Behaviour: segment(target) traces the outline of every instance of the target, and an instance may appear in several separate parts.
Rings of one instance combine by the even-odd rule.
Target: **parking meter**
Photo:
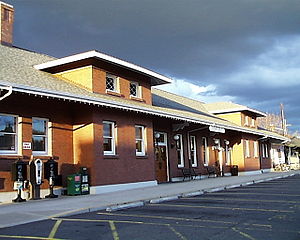
[[[16,199],[12,200],[14,202],[20,202],[27,201],[21,197],[21,193],[23,188],[24,188],[24,181],[28,180],[27,179],[27,163],[19,159],[12,164],[12,178],[14,182],[14,190],[16,190],[18,191],[18,195]]]
[[[29,162],[30,169],[30,181],[32,185],[32,196],[31,194],[33,200],[40,199],[40,185],[42,184],[43,174],[43,163],[41,159],[34,159]]]
[[[81,180],[81,194],[88,194],[90,193],[89,184],[89,180],[88,169],[86,167],[82,167],[80,168]]]
[[[50,193],[49,195],[45,196],[45,198],[57,198],[58,196],[53,193],[53,189],[55,185],[55,181],[58,175],[58,163],[53,159],[55,158],[50,158],[44,165],[44,175],[46,179],[47,179],[49,183],[49,187]]]

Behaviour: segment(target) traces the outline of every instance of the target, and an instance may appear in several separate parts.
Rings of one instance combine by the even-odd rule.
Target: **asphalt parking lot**
[[[291,239],[300,240],[300,175],[295,176],[223,191],[217,192],[155,204],[150,204],[140,207],[110,212],[106,211],[100,211],[67,217],[53,218],[48,220],[6,228],[0,229],[0,239],[105,239],[120,240],[147,239],[179,239],[183,240],[190,239],[258,239]]]

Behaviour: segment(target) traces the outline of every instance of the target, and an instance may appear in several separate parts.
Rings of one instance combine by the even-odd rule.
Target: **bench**
[[[187,178],[189,178],[191,180],[195,179],[197,176],[201,176],[201,174],[197,173],[196,173],[195,169],[191,168],[181,168],[182,173],[183,177],[183,181]]]
[[[206,169],[208,174],[208,178],[211,176],[209,175],[217,176],[215,177],[221,176],[221,173],[220,168],[213,165],[211,166],[206,166]]]

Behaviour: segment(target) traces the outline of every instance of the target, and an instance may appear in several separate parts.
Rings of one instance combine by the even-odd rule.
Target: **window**
[[[248,116],[245,116],[245,121],[244,125],[247,126],[249,126],[249,121]]]
[[[197,159],[196,144],[196,137],[194,136],[190,136],[190,155],[192,167],[197,167]]]
[[[4,9],[3,20],[7,22],[11,21],[10,20],[10,10],[5,8]]]
[[[135,128],[136,147],[136,155],[139,156],[145,156],[145,127],[143,126],[136,125]]]
[[[227,165],[231,165],[231,149],[229,145],[229,141],[228,144],[225,140],[225,155],[226,159],[225,162],[226,160],[225,164]]]
[[[137,97],[137,98],[141,98],[140,87],[138,83],[136,82],[131,82],[130,85],[130,96]]]
[[[0,114],[0,153],[8,154],[13,153],[17,153],[17,126],[17,117],[15,116],[10,115]]]
[[[245,157],[248,158],[250,157],[250,151],[249,140],[245,140]]]
[[[176,147],[177,155],[177,159],[178,167],[184,167],[184,162],[183,149],[183,145],[182,136],[181,134],[177,134],[178,138],[176,141]]]
[[[268,144],[261,144],[262,152],[262,157],[264,158],[268,158],[269,156]]]
[[[209,159],[209,154],[207,142],[207,138],[206,137],[202,137],[202,157],[204,165],[208,165]]]
[[[255,119],[253,118],[251,118],[251,127],[255,127]]]
[[[38,155],[41,154],[43,155],[48,153],[48,119],[34,118],[32,120],[32,150],[34,155]]]
[[[106,90],[112,91],[114,92],[118,92],[118,77],[110,74],[106,74]]]
[[[115,122],[103,121],[103,147],[104,155],[115,155],[115,131]]]
[[[253,142],[254,146],[253,144],[254,150],[254,157],[257,158],[258,156],[258,142],[256,141]]]

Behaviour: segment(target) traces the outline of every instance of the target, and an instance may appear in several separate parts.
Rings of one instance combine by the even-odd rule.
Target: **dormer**
[[[266,114],[257,110],[248,107],[243,105],[237,104],[230,102],[219,102],[215,103],[212,103],[204,104],[205,107],[209,112],[229,121],[241,126],[246,127],[253,128],[257,129],[257,118],[260,117],[264,117],[267,115]]]
[[[110,95],[116,97],[124,98],[129,100],[143,102],[147,104],[152,104],[151,87],[172,82],[170,78],[134,64],[125,61],[96,51],[91,51],[82,53],[58,59],[34,66],[35,68],[49,73],[61,79],[69,82],[94,93]]]

